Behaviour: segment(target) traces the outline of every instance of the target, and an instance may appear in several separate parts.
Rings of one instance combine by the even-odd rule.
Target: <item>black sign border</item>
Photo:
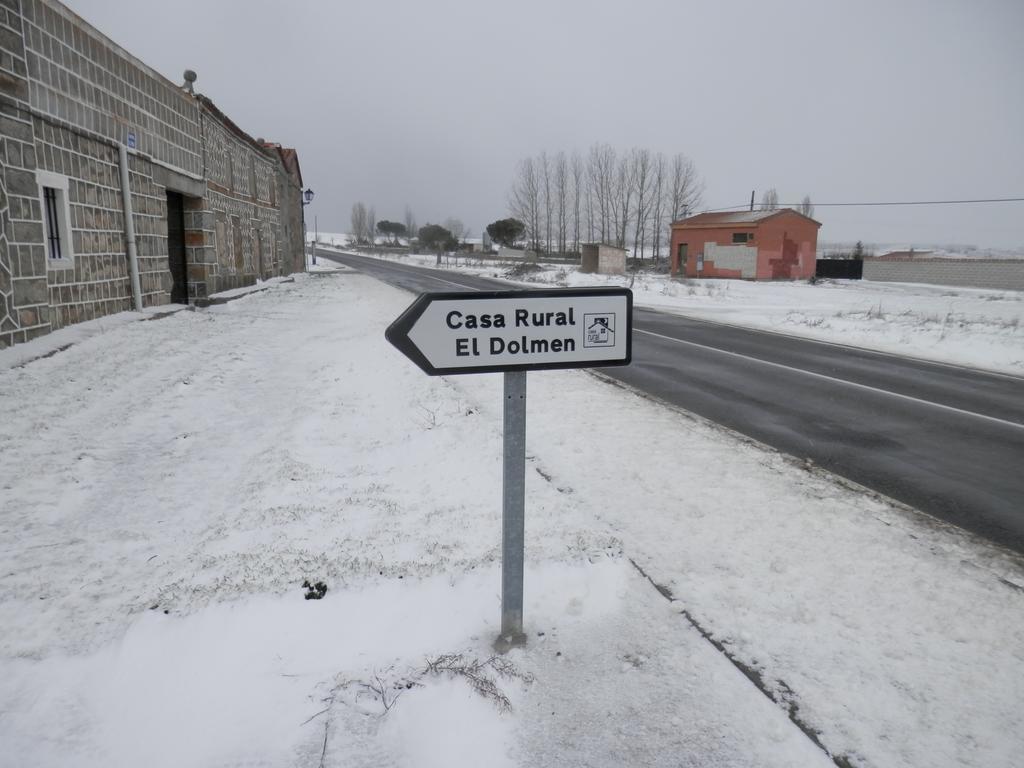
[[[385,336],[390,343],[428,375],[435,376],[521,371],[616,367],[630,365],[632,356],[633,316],[633,295],[631,289],[616,287],[598,287],[594,288],[569,288],[530,290],[430,292],[420,294],[408,308],[386,329]],[[572,297],[602,297],[623,295],[627,301],[626,319],[628,324],[625,359],[610,361],[580,361],[568,363],[529,363],[510,365],[485,365],[473,367],[435,368],[409,338],[409,332],[433,301],[553,298]]]

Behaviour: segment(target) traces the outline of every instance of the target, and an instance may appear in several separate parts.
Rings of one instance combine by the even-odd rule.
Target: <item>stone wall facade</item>
[[[936,259],[907,258],[903,259],[864,259],[862,279],[883,282],[906,282],[953,286],[1024,291],[1024,261],[983,259]]]
[[[303,269],[301,177],[285,165],[281,152],[252,139],[205,98],[187,92],[129,54],[55,0],[0,0],[0,349],[70,324],[133,308],[120,169],[120,146],[128,148],[129,185],[143,307],[169,303],[173,281],[169,251],[168,193],[182,195],[188,301],[201,302],[212,293]],[[56,251],[51,235],[59,232]]]

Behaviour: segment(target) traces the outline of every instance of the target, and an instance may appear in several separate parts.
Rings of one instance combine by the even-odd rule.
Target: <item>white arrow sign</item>
[[[429,375],[626,365],[630,363],[632,327],[632,292],[621,288],[594,288],[521,291],[446,293],[423,294],[387,329],[386,338]]]

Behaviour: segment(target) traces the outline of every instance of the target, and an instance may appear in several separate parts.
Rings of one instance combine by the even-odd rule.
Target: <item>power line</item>
[[[820,203],[812,200],[813,207],[846,207],[869,206],[905,206],[936,205],[969,204],[1015,202],[1024,202],[1024,197],[1015,197],[1013,198],[998,198],[955,200],[909,201]],[[740,205],[709,209],[705,212],[719,212],[750,209],[749,202]],[[780,204],[777,207],[782,208],[786,207],[799,208],[803,203]]]

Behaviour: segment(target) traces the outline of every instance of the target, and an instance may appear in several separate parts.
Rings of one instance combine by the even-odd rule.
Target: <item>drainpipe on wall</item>
[[[127,147],[123,144],[118,144],[119,160],[125,229],[129,262],[132,292],[135,310],[141,312],[143,308],[138,263],[129,177],[128,158]]]

